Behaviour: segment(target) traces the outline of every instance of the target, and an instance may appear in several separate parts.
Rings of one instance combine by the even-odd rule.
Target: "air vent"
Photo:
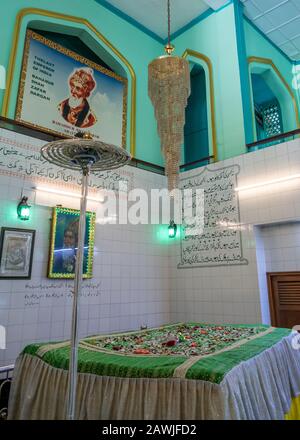
[[[279,281],[277,287],[278,285],[278,290],[279,302],[280,306],[293,305],[300,305],[300,281]]]

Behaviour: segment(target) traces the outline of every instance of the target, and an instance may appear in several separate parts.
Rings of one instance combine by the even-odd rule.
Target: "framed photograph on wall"
[[[52,228],[48,272],[48,278],[74,278],[75,272],[76,257],[78,248],[78,231],[80,211],[78,210],[60,207],[53,208]],[[86,225],[84,247],[83,274],[83,278],[92,278],[95,227],[95,213],[87,212],[86,217]]]
[[[0,278],[13,279],[30,279],[31,275],[35,236],[35,231],[33,230],[2,227],[1,230],[0,253]]]
[[[27,29],[16,111],[16,119],[32,127],[41,128],[51,133],[72,137],[79,131],[89,131],[95,139],[122,147],[126,145],[127,95],[127,79],[36,33]]]

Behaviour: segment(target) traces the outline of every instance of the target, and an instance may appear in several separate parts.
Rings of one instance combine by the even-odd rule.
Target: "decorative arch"
[[[187,59],[191,58],[195,58],[198,60],[202,61],[203,66],[208,74],[209,90],[209,109],[208,107],[210,118],[209,124],[210,126],[210,138],[212,146],[212,150],[215,163],[218,159],[217,143],[216,126],[216,118],[215,109],[214,90],[213,67],[211,60],[205,55],[194,50],[190,49],[186,49],[182,56],[183,58]]]
[[[296,128],[300,128],[299,112],[294,94],[291,88],[276,66],[271,59],[269,59],[252,56],[248,58],[249,71],[251,88],[252,88],[251,73],[260,73],[270,88],[272,89],[285,113],[283,126],[286,131],[290,131]],[[256,139],[255,121],[253,98],[253,92],[252,95],[252,106],[253,130]]]
[[[22,24],[25,17],[32,15],[60,20],[81,25],[82,30],[88,29],[95,37],[103,43],[104,47],[106,47],[113,53],[115,57],[127,70],[130,77],[130,86],[131,90],[130,97],[130,106],[131,110],[130,115],[130,152],[133,158],[135,154],[136,134],[136,77],[134,69],[128,60],[103,35],[86,19],[78,17],[41,9],[37,8],[25,8],[19,11],[17,16],[14,30],[12,46],[7,73],[7,81],[2,110],[2,115],[6,117],[8,116],[9,107],[12,90],[14,74],[16,66],[16,60],[19,43]],[[33,21],[37,22],[39,18],[35,18]]]

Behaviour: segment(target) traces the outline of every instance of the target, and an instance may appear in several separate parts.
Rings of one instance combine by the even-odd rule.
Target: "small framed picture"
[[[78,246],[78,232],[80,212],[79,210],[60,207],[53,208],[52,229],[48,270],[48,278],[57,278],[66,279],[75,277],[75,269]],[[92,278],[94,247],[95,221],[95,213],[86,212],[86,223],[84,245],[83,272],[83,278]]]
[[[34,246],[35,236],[35,230],[2,227],[1,230],[0,255],[0,278],[13,279],[30,279],[31,275]]]

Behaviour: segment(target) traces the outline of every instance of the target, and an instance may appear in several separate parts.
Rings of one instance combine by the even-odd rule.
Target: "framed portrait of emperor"
[[[62,135],[66,137],[73,137],[79,131],[88,131],[94,138],[123,148],[126,144],[127,80],[108,69],[87,59],[82,56],[31,30],[27,30],[24,50],[21,76],[15,118],[19,121],[34,128],[42,129],[50,133]]]
[[[80,211],[75,209],[66,208],[58,206],[53,208],[52,228],[51,235],[50,249],[48,267],[48,278],[58,278],[65,279],[74,278],[78,245],[78,232]],[[86,222],[84,244],[83,269],[83,278],[92,278],[94,246],[95,226],[95,213],[86,212]]]

